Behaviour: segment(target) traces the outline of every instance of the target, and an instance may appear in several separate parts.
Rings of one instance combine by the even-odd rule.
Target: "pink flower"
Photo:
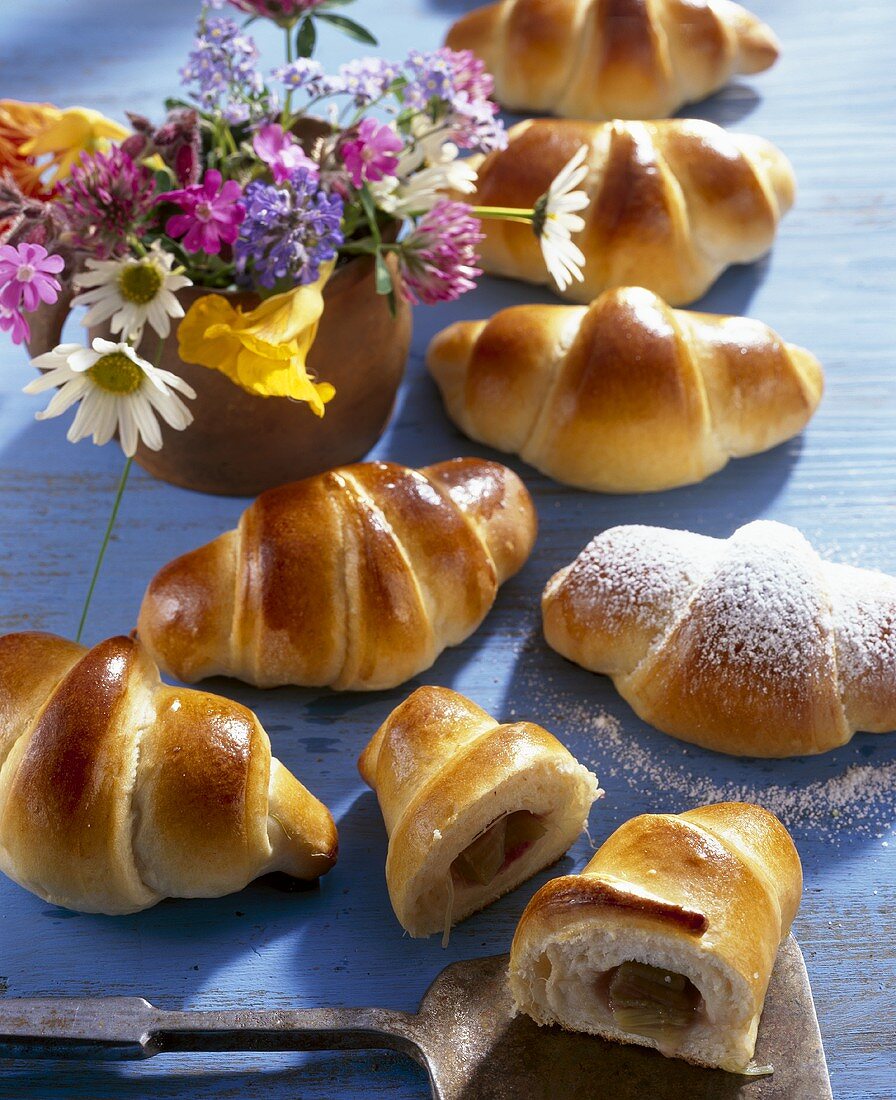
[[[399,255],[404,297],[412,303],[434,304],[438,302],[454,300],[475,287],[475,279],[482,273],[478,266],[477,246],[483,238],[481,226],[467,204],[442,199],[427,213],[403,242]]]
[[[342,157],[351,179],[355,187],[360,187],[364,181],[378,181],[389,175],[393,175],[398,167],[398,154],[404,147],[402,140],[388,124],[380,124],[374,119],[369,117],[363,119],[358,127],[356,139],[344,143],[341,147]]]
[[[31,334],[30,327],[24,316],[17,310],[8,310],[0,304],[0,331],[10,332],[13,343],[17,345],[30,340]]]
[[[257,131],[253,139],[253,148],[260,160],[270,168],[275,182],[282,183],[298,168],[306,168],[314,172],[318,172],[318,164],[307,156],[299,142],[279,124],[268,124]]]
[[[0,307],[11,313],[23,310],[29,312],[35,310],[42,301],[48,304],[56,303],[61,287],[56,277],[64,269],[64,259],[58,255],[50,255],[41,244],[23,243],[16,246],[7,244],[0,246]]]
[[[209,254],[219,254],[222,243],[233,244],[246,213],[245,205],[241,202],[242,189],[234,179],[222,183],[221,172],[210,168],[205,174],[203,182],[161,194],[158,199],[178,204],[185,213],[170,216],[166,224],[166,231],[172,238],[183,237],[183,246],[189,252],[203,251]]]
[[[321,4],[325,0],[228,0],[232,5],[240,10],[252,15],[270,18],[281,23],[293,23],[297,18],[306,14]]]

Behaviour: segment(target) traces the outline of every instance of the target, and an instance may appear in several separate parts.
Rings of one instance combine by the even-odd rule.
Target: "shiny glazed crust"
[[[583,230],[574,237],[587,259],[583,282],[575,281],[561,296],[586,305],[609,287],[635,285],[655,291],[672,305],[683,305],[701,296],[729,264],[754,262],[771,248],[779,220],[794,203],[795,181],[790,163],[776,147],[758,137],[729,133],[707,121],[673,119],[654,122],[594,122],[545,119],[521,123],[510,130],[508,147],[476,162],[479,173],[475,204],[529,208],[544,194],[557,174],[583,144],[588,146],[588,175],[581,186],[590,196]],[[543,285],[551,281],[532,227],[505,220],[486,220],[480,253],[485,271]]]
[[[358,761],[362,778],[376,791],[389,837],[386,874],[390,897],[398,920],[414,937],[444,930],[449,905],[453,924],[490,903],[560,857],[570,847],[585,826],[592,803],[601,794],[596,779],[546,730],[529,722],[501,724],[465,697],[446,688],[422,687],[396,708],[374,735]],[[532,847],[489,884],[477,889],[457,887],[452,899],[448,892],[452,861],[481,833],[501,816],[524,809],[537,816],[547,832]]]
[[[261,874],[276,871],[311,881],[330,870],[337,857],[337,833],[329,812],[271,754],[269,740],[254,713],[234,702],[201,692],[164,686],[152,661],[137,641],[117,636],[88,649],[49,634],[23,633],[0,637],[0,870],[47,901],[80,911],[114,914],[141,911],[165,897],[213,897],[236,891]]]
[[[656,295],[639,287],[606,291],[588,307],[525,305],[503,310],[486,322],[458,322],[437,335],[429,346],[427,362],[452,420],[471,438],[516,454],[556,480],[582,488],[607,492],[655,491],[699,481],[722,468],[729,459],[770,449],[801,431],[817,407],[823,387],[822,367],[808,351],[784,342],[764,324],[744,318],[684,312],[672,309]]]
[[[601,120],[659,118],[674,114],[682,105],[705,98],[739,74],[753,74],[769,68],[779,56],[779,44],[771,29],[740,5],[724,0],[503,0],[463,15],[450,29],[446,42],[452,49],[473,49],[495,79],[495,97],[504,107],[521,112],[553,113],[562,117]]]
[[[238,528],[163,568],[150,584],[141,608],[137,632],[160,666],[188,683],[216,674],[231,675],[261,687],[288,684],[369,690],[393,687],[429,667],[444,648],[462,641],[479,626],[495,599],[499,585],[524,565],[534,542],[537,519],[529,495],[516,474],[499,464],[476,459],[458,459],[418,470],[380,461],[341,468],[262,494],[242,515]]]
[[[600,973],[630,959],[681,973],[695,984],[706,1002],[704,1017],[676,1054],[686,1060],[736,1071],[744,1069],[754,1053],[756,1032],[778,947],[789,931],[801,898],[802,874],[798,855],[788,832],[771,813],[755,805],[724,802],[679,814],[643,815],[624,823],[601,847],[581,873],[553,879],[537,892],[521,917],[511,948],[510,985],[518,1007],[541,1024],[555,1023],[620,1041],[655,1047],[656,1041],[620,1030],[593,992]]]

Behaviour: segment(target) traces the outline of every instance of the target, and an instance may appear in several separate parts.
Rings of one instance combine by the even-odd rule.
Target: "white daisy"
[[[174,256],[163,251],[156,241],[145,256],[103,261],[87,258],[86,265],[89,270],[74,277],[76,288],[85,291],[73,299],[73,304],[91,307],[82,322],[87,328],[109,321],[112,332],[121,334],[139,346],[144,327],[148,323],[162,339],[170,334],[170,318],[183,318],[184,310],[175,296],[175,292],[192,284],[190,279],[178,271],[173,271]]]
[[[587,193],[576,189],[587,176],[588,168],[585,162],[589,149],[583,144],[557,175],[544,195],[536,202],[533,228],[538,238],[547,267],[559,290],[564,291],[574,280],[583,281],[582,269],[586,261],[581,249],[571,240],[571,235],[581,231],[585,224],[584,219],[576,212],[588,206],[589,200]]]
[[[437,202],[448,194],[472,194],[476,188],[477,173],[468,160],[458,159],[460,150],[456,144],[446,139],[447,131],[443,128],[433,130],[430,120],[420,117],[414,119],[411,124],[413,140],[400,155],[395,174],[370,185],[379,207],[386,212],[398,217],[417,216],[427,213]]]
[[[130,345],[95,338],[90,349],[78,344],[64,344],[32,360],[33,365],[46,372],[26,386],[24,392],[33,394],[59,388],[44,410],[35,414],[38,420],[56,417],[80,401],[77,412],[67,434],[68,441],[75,442],[92,434],[94,444],[104,445],[117,433],[123,451],[129,458],[135,453],[139,438],[152,450],[159,450],[163,443],[157,416],[176,430],[183,430],[193,421],[193,415],[174,391],[192,399],[197,395],[184,380],[143,360]]]

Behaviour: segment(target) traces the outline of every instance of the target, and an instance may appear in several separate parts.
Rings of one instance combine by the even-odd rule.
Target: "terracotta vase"
[[[411,308],[400,299],[393,318],[387,298],[376,293],[373,261],[365,257],[354,259],[336,271],[324,290],[324,311],[307,365],[318,380],[332,383],[337,391],[320,419],[304,403],[249,394],[217,371],[184,362],[179,359],[176,331],[167,339],[160,365],[184,378],[198,394],[188,403],[195,420],[184,432],[163,426],[163,448],[156,453],[140,445],[135,460],[153,476],[182,487],[215,494],[246,496],[362,458],[381,436],[389,420],[403,375],[411,338]],[[188,288],[179,295],[185,310],[202,294],[222,293],[247,310],[259,303],[255,294]],[[64,312],[30,343],[35,355],[58,342]],[[109,335],[106,331],[92,330],[89,337]]]

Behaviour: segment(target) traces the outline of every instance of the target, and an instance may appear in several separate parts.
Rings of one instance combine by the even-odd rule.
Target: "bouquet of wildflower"
[[[375,40],[335,7],[344,0],[207,0],[200,12],[195,42],[181,74],[186,95],[169,103],[161,126],[131,113],[131,132],[91,111],[6,102],[0,105],[0,224],[0,326],[18,342],[29,338],[28,312],[55,299],[63,271],[78,293],[73,303],[89,307],[84,325],[106,324],[115,336],[117,373],[106,363],[103,376],[122,388],[103,392],[121,398],[135,383],[128,362],[151,379],[140,350],[147,328],[164,340],[177,320],[181,359],[222,371],[250,392],[305,401],[320,416],[334,388],[309,376],[306,362],[324,306],[323,289],[335,267],[360,254],[373,257],[378,292],[426,304],[453,299],[475,286],[481,217],[509,217],[530,222],[540,238],[549,267],[560,286],[580,274],[581,254],[571,240],[585,196],[571,192],[585,171],[575,162],[533,211],[473,208],[461,200],[475,189],[476,173],[462,154],[500,149],[506,140],[483,65],[470,52],[413,51],[401,62],[363,57],[328,75],[310,56],[320,27],[331,25],[365,42]],[[279,23],[286,39],[286,62],[263,73],[257,47],[232,9]],[[262,297],[258,308],[244,313],[221,294],[202,296],[185,316],[177,292],[192,284],[213,290],[254,289]],[[167,391],[186,387],[157,377],[155,411],[171,424],[185,415]],[[53,353],[53,371],[69,370],[85,384],[84,354],[64,346]],[[152,448],[160,439],[144,415],[137,422],[137,434]],[[95,417],[83,414],[72,437],[95,431]],[[133,437],[118,412],[116,424],[128,454]]]
[[[84,327],[105,326],[112,339],[93,339],[90,347],[63,343],[34,362],[44,372],[27,391],[56,391],[40,417],[54,417],[78,405],[68,439],[118,440],[128,458],[115,509],[139,442],[154,450],[163,445],[159,419],[178,431],[193,421],[186,403],[196,395],[183,379],[159,367],[165,341],[176,323],[180,360],[220,371],[250,393],[301,400],[319,417],[336,394],[331,384],[311,376],[306,363],[324,307],[324,289],[335,268],[359,256],[371,256],[378,294],[424,304],[452,300],[475,286],[482,217],[527,221],[539,237],[549,269],[560,286],[581,275],[582,255],[569,236],[581,228],[583,149],[531,210],[472,207],[463,198],[475,191],[476,172],[466,153],[489,153],[507,142],[488,75],[471,52],[413,51],[400,63],[367,56],[328,74],[311,56],[320,30],[334,28],[375,46],[372,36],[342,12],[348,0],[204,0],[191,52],[181,72],[183,95],[167,101],[162,123],[130,113],[128,129],[88,109],[0,101],[0,328],[20,343],[30,339],[29,314],[54,305],[64,288],[74,293],[73,304],[87,306]],[[247,26],[259,17],[273,20],[284,32],[284,62],[265,71]],[[229,290],[254,291],[259,305],[247,310],[233,304]]]

